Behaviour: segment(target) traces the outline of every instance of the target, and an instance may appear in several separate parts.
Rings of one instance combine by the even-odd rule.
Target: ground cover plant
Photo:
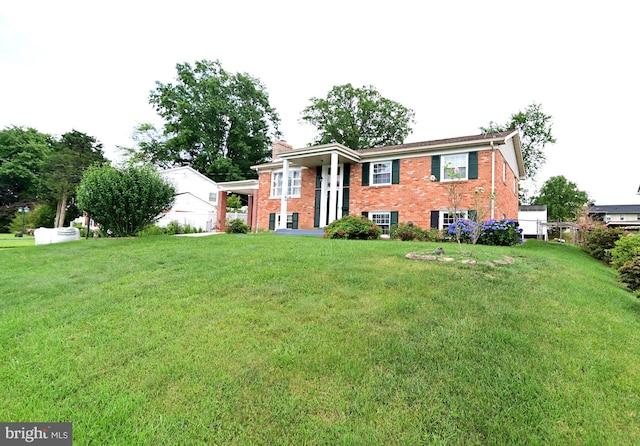
[[[640,378],[636,360],[640,355],[640,302],[617,281],[615,271],[573,246],[532,241],[513,247],[478,246],[479,257],[510,256],[517,261],[513,265],[495,266],[405,260],[406,253],[440,246],[421,242],[341,240],[310,237],[284,237],[271,234],[223,234],[207,237],[100,238],[68,243],[0,250],[0,389],[0,419],[6,421],[72,421],[76,445],[322,444],[640,444]]]

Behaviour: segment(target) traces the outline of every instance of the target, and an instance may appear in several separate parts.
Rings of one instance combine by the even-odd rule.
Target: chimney
[[[275,161],[278,157],[279,154],[283,152],[293,150],[293,146],[289,144],[284,140],[277,140],[273,142],[272,147],[272,161]]]

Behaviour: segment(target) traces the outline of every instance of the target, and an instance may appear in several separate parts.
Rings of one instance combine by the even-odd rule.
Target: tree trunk
[[[67,202],[67,194],[64,192],[62,196],[58,202],[54,226],[56,228],[63,227],[65,218]]]

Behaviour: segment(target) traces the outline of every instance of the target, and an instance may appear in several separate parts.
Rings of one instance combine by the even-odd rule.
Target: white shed
[[[522,235],[526,238],[536,238],[540,240],[548,240],[547,225],[547,205],[525,205],[523,206],[519,206],[518,213],[518,217],[519,227],[523,229]]]

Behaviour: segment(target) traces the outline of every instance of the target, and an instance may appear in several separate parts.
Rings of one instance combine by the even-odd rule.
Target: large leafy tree
[[[513,130],[519,130],[521,137],[521,147],[525,171],[526,179],[534,181],[540,169],[546,161],[546,157],[544,151],[546,145],[557,142],[552,133],[552,116],[544,113],[541,108],[541,104],[533,103],[526,107],[524,111],[519,111],[511,116],[507,123],[500,125],[492,122],[489,127],[480,127],[481,130],[488,133],[492,133]]]
[[[340,143],[354,150],[385,145],[401,144],[412,131],[411,125],[414,121],[414,111],[392,100],[382,97],[378,91],[372,86],[367,86],[356,88],[349,84],[332,87],[326,98],[311,98],[311,104],[303,110],[301,120],[316,127],[319,133],[312,144]]]
[[[37,198],[40,184],[40,179],[44,166],[44,160],[52,150],[53,138],[49,135],[41,133],[34,129],[12,126],[0,131],[0,232],[8,230],[8,226],[18,207],[34,202]]]
[[[115,236],[133,236],[149,225],[155,222],[162,212],[172,206],[175,194],[175,188],[150,167],[141,167],[131,166],[118,169],[111,166],[95,166],[89,168],[86,172],[77,191],[78,206],[87,212],[106,231]]]
[[[219,62],[202,60],[193,66],[188,63],[176,64],[177,75],[175,84],[156,82],[156,89],[151,92],[149,100],[164,121],[162,138],[152,126],[143,125],[136,136],[144,142],[138,145],[138,159],[149,160],[160,166],[188,165],[216,181],[224,181],[256,178],[256,173],[249,167],[269,159],[271,139],[278,134],[279,116],[270,104],[266,90],[259,80],[245,73],[231,73],[224,70]]]
[[[578,189],[576,184],[568,180],[563,176],[555,176],[548,179],[541,188],[539,195],[532,199],[533,204],[547,206],[548,220],[558,222],[575,221],[576,217],[583,206],[589,202],[589,198],[587,193]]]
[[[70,206],[75,207],[75,197],[76,189],[79,185],[86,169],[92,165],[103,165],[109,163],[102,152],[102,145],[93,137],[75,130],[62,135],[60,139],[53,144],[53,150],[46,160],[43,183],[51,200],[56,206],[56,215],[53,227],[64,227],[66,214]]]

